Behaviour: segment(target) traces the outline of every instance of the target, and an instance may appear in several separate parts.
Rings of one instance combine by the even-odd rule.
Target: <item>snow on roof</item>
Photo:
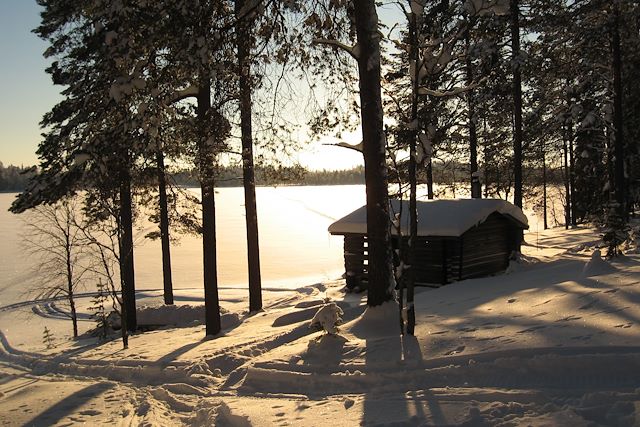
[[[471,228],[485,221],[492,213],[496,212],[509,217],[524,228],[528,229],[528,220],[520,208],[506,201],[499,199],[449,199],[441,200],[417,201],[418,217],[418,236],[449,236],[458,237]],[[366,234],[366,206],[363,206],[330,225],[328,231],[332,234]],[[399,212],[402,204],[401,216],[402,234],[408,234],[409,226],[409,202],[405,201],[392,200],[390,214],[392,221]],[[398,234],[393,229],[391,233]]]

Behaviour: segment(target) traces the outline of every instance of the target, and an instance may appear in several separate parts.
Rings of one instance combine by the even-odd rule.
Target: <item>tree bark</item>
[[[563,178],[565,189],[565,229],[568,229],[571,221],[571,198],[569,178],[568,151],[567,133],[565,125],[563,123],[563,161],[564,169]]]
[[[546,155],[545,150],[543,145],[541,149],[542,153],[542,157],[543,179],[543,225],[545,230],[548,229],[547,210],[547,174]]]
[[[577,209],[575,193],[576,184],[575,181],[576,176],[575,173],[575,157],[573,141],[574,137],[573,132],[573,127],[570,121],[567,127],[568,140],[569,148],[569,171],[570,197],[571,217],[571,221],[572,227],[577,227]]]
[[[475,113],[475,105],[474,90],[469,90],[466,95],[468,110],[468,124],[470,151],[470,172],[471,198],[481,198],[482,194],[481,189],[481,185],[478,174],[477,150],[478,142],[477,129]],[[465,63],[466,83],[469,87],[473,82],[473,66],[469,52],[470,50],[470,36],[468,28],[465,32],[465,44],[466,50]],[[471,28],[472,24],[470,21],[469,25]]]
[[[514,124],[513,146],[514,154],[514,204],[521,208],[523,204],[522,195],[522,132],[522,93],[521,84],[520,53],[520,40],[519,9],[518,0],[510,0],[511,26],[511,36],[513,79],[513,84]]]
[[[163,276],[164,298],[165,305],[173,305],[174,301],[172,283],[171,258],[170,249],[169,220],[168,213],[168,204],[166,188],[166,180],[164,160],[164,155],[162,149],[158,149],[156,153],[156,162],[158,178],[159,203],[160,213],[160,225],[162,256]]]
[[[613,12],[614,16],[612,40],[613,83],[614,93],[614,113],[615,143],[614,147],[615,161],[615,179],[614,186],[618,212],[619,217],[626,221],[628,214],[626,207],[626,197],[624,163],[624,125],[622,83],[622,58],[620,34],[620,11],[618,2],[613,2]]]
[[[402,274],[402,278],[406,275],[406,282],[407,292],[406,301],[407,319],[406,332],[410,335],[414,335],[415,329],[415,314],[414,299],[415,271],[414,266],[416,258],[415,255],[415,243],[417,240],[417,225],[418,221],[417,210],[417,178],[416,174],[417,164],[417,149],[416,145],[418,136],[415,130],[410,133],[409,156],[409,179],[410,187],[409,210],[410,229],[405,270]],[[419,69],[417,65],[419,63],[418,40],[418,27],[417,18],[415,13],[410,13],[409,29],[411,42],[410,45],[410,59],[416,64],[413,79],[411,113],[410,122],[417,120],[418,114],[418,105]]]
[[[431,158],[429,158],[426,166],[427,178],[426,176],[427,182],[427,196],[429,200],[433,200],[434,198],[434,192],[433,185],[434,187],[433,176],[433,171],[432,162]]]
[[[354,0],[354,13],[357,39],[360,50],[358,61],[359,81],[361,108],[361,121],[363,136],[363,151],[364,157],[367,206],[367,231],[369,263],[369,281],[367,302],[369,306],[376,306],[392,299],[392,290],[394,283],[391,252],[388,186],[388,180],[385,150],[386,145],[383,127],[383,116],[380,79],[380,36],[378,32],[378,19],[374,0]]]
[[[72,244],[70,240],[70,236],[71,232],[68,226],[69,222],[70,209],[67,205],[65,215],[67,226],[65,235],[66,265],[67,293],[67,297],[70,307],[70,316],[72,321],[73,333],[74,338],[78,338],[78,333],[77,314],[74,297],[73,278],[72,249]]]
[[[123,173],[120,185],[120,224],[121,230],[120,255],[119,260],[123,302],[122,307],[123,328],[126,328],[130,332],[134,332],[137,328],[136,306],[135,295],[135,285],[133,235],[132,203],[130,177],[128,170]]]
[[[236,28],[237,36],[237,47],[239,74],[239,89],[240,119],[243,171],[243,180],[245,200],[248,270],[249,288],[249,304],[251,313],[262,309],[261,277],[259,247],[257,209],[256,202],[252,131],[252,89],[250,64],[251,34],[252,24],[250,15],[238,20]],[[245,0],[236,0],[235,5],[236,16],[238,17],[245,3]]]
[[[217,276],[215,213],[215,196],[213,157],[212,148],[207,144],[208,132],[204,131],[200,137],[198,147],[198,155],[201,190],[203,249],[204,290],[205,300],[205,314],[206,336],[212,336],[218,334],[221,329],[220,309],[219,302]],[[209,128],[207,121],[211,118],[207,114],[211,108],[211,84],[209,79],[201,79],[197,99],[197,117],[203,130]]]

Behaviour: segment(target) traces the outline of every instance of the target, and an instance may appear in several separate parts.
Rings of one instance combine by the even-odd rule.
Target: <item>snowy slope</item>
[[[279,425],[467,425],[640,425],[640,257],[633,254],[613,264],[593,256],[598,236],[588,229],[557,230],[527,236],[526,261],[512,266],[508,274],[459,282],[434,290],[420,289],[416,295],[417,325],[415,337],[398,335],[398,306],[391,302],[374,309],[366,309],[363,295],[345,294],[341,280],[290,290],[265,291],[265,311],[248,316],[244,289],[225,290],[221,295],[228,322],[221,336],[206,340],[198,315],[201,294],[196,290],[179,294],[183,315],[175,316],[179,309],[145,309],[151,324],[169,321],[167,327],[133,336],[126,351],[117,340],[100,344],[89,337],[74,343],[63,338],[63,330],[70,327],[56,316],[55,305],[30,303],[0,311],[3,338],[0,353],[0,420],[7,425],[95,424],[272,426]],[[321,307],[331,307],[330,314],[342,313],[343,323],[334,335],[309,325]],[[42,330],[45,320],[56,336],[56,349],[44,349]],[[157,307],[160,296],[146,291],[140,302]]]

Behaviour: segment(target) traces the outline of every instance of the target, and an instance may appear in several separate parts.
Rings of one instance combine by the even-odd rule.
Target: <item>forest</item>
[[[35,173],[34,168],[30,167],[9,165],[5,167],[0,160],[0,192],[15,192],[24,190],[29,180]]]
[[[225,181],[223,164],[231,157],[242,165],[232,173],[242,176],[245,198],[251,312],[262,308],[255,187],[260,181],[259,171],[298,171],[290,166],[290,154],[298,148],[294,135],[303,128],[313,138],[361,129],[363,142],[335,144],[363,152],[370,269],[367,302],[374,307],[391,299],[395,279],[411,293],[411,268],[393,272],[390,234],[389,197],[410,199],[411,239],[416,236],[416,185],[426,183],[430,199],[445,170],[455,174],[448,182],[463,182],[473,197],[501,197],[522,208],[524,196],[542,187],[546,207],[546,187],[553,182],[563,185],[566,227],[586,222],[601,226],[609,257],[615,257],[628,235],[628,222],[639,197],[638,116],[640,51],[640,5],[634,1],[574,0],[456,0],[422,1],[325,0],[305,1],[274,0],[121,2],[37,0],[43,8],[41,25],[34,32],[50,45],[45,54],[53,62],[47,70],[55,84],[62,87],[63,99],[42,118],[44,137],[38,148],[39,168],[10,209],[15,213],[66,200],[84,189],[83,210],[89,225],[116,239],[111,252],[117,269],[108,271],[117,288],[126,347],[126,330],[136,331],[133,225],[143,206],[154,208],[163,245],[165,302],[172,305],[169,233],[185,225],[203,235],[206,335],[216,335],[221,329],[216,271],[215,186]],[[189,199],[170,178],[174,167],[193,169],[202,194],[199,200]],[[198,207],[196,215],[186,215],[183,202]],[[292,117],[303,110],[302,125]],[[410,311],[406,331],[412,334]]]

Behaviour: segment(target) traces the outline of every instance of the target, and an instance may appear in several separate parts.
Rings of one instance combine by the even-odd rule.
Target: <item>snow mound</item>
[[[343,310],[334,302],[329,302],[319,309],[312,319],[309,326],[312,327],[318,324],[329,334],[336,334],[338,330],[337,326],[342,320],[341,316],[344,314]]]
[[[614,267],[606,261],[602,259],[600,250],[596,249],[592,254],[591,258],[585,265],[583,269],[583,276],[593,276],[607,274],[616,271],[615,267]]]
[[[387,301],[381,305],[373,307],[367,307],[362,315],[345,326],[345,330],[360,338],[373,337],[396,336],[400,334],[399,319],[399,307],[396,301]]]
[[[520,272],[530,266],[535,264],[540,261],[536,258],[531,256],[527,256],[522,254],[518,254],[516,258],[509,261],[509,265],[505,271],[505,274],[511,274],[515,273]]]
[[[338,365],[342,360],[347,342],[346,338],[339,335],[331,334],[326,334],[309,341],[306,352],[301,356],[305,364],[310,365],[319,365],[323,366],[334,365]]]
[[[215,423],[216,426],[225,427],[251,427],[252,425],[248,418],[244,416],[238,415],[233,414],[231,410],[228,405],[227,405],[222,401],[219,407]]]
[[[205,323],[205,309],[204,305],[164,305],[160,306],[142,306],[137,309],[137,321],[140,326],[161,326],[188,327],[200,325]],[[226,329],[236,326],[241,322],[238,313],[230,313],[223,308],[220,308],[222,329]],[[119,320],[114,319],[114,327],[119,327]]]

